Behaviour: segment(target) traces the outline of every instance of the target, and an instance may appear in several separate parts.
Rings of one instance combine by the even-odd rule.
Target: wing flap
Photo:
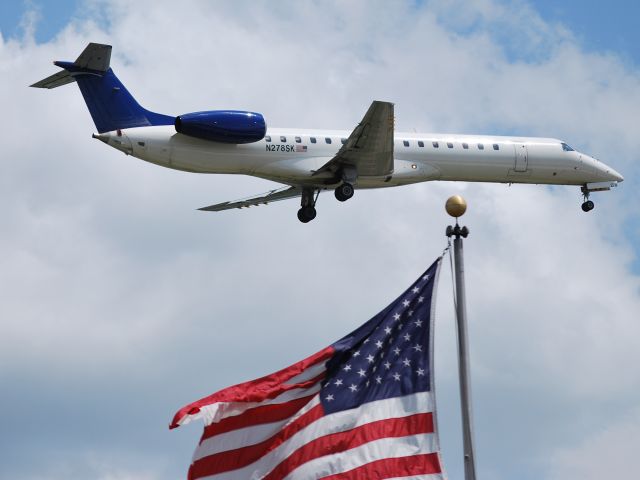
[[[198,209],[202,211],[220,211],[238,208],[247,208],[252,206],[265,205],[272,202],[284,200],[295,197],[300,196],[302,191],[301,187],[284,187],[279,189],[275,189],[265,193],[255,196],[242,199],[235,201],[229,201],[220,203]]]
[[[346,166],[355,167],[358,176],[384,176],[392,173],[394,164],[394,104],[389,102],[373,101],[362,120],[353,131],[336,156],[316,171],[314,175],[328,171],[336,173]]]

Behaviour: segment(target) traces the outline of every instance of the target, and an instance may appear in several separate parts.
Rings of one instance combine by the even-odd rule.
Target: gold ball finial
[[[445,209],[450,216],[457,218],[461,216],[465,213],[467,208],[467,204],[464,198],[459,195],[455,195],[448,198],[445,205]]]

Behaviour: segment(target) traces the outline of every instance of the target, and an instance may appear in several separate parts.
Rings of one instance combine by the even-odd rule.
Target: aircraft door
[[[519,172],[524,172],[528,170],[528,153],[526,145],[521,143],[514,144],[515,152],[515,162],[514,171]]]

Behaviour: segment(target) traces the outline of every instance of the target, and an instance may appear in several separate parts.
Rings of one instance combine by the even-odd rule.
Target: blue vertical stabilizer
[[[75,81],[77,82],[97,129],[99,133],[135,127],[158,125],[174,125],[175,117],[151,112],[143,108],[132,96],[109,67],[111,50],[111,45],[90,43],[75,62],[53,62],[65,70],[46,78],[31,86],[41,88],[54,88]]]

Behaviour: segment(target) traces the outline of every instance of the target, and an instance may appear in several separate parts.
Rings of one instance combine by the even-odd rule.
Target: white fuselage
[[[589,156],[571,149],[558,139],[519,137],[406,133],[396,132],[394,139],[394,172],[382,177],[357,176],[356,188],[374,188],[396,186],[432,180],[513,183],[584,185],[593,183],[622,181],[622,176],[610,167]],[[236,145],[197,139],[176,132],[173,126],[151,126],[133,128],[95,136],[106,143],[132,156],[169,168],[197,173],[238,174],[256,176],[284,184],[328,188],[336,182],[328,172],[318,175],[313,174],[334,157],[351,132],[346,131],[287,129],[269,129],[264,139],[254,143]]]

